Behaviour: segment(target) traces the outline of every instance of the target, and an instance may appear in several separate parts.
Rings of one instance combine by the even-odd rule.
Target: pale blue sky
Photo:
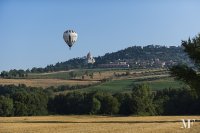
[[[0,0],[0,71],[14,69],[25,69],[35,67],[44,67],[49,64],[53,64],[76,57],[80,57],[85,56],[89,50],[94,56],[103,55],[108,52],[112,52],[131,46],[138,45],[142,46],[152,44],[167,45],[180,45],[181,41],[188,38],[189,36],[193,37],[200,32],[200,0],[97,0],[31,0]],[[74,29],[79,35],[77,42],[70,51],[63,39],[63,32],[68,29]]]

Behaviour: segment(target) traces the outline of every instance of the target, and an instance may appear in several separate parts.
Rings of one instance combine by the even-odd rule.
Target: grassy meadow
[[[139,81],[136,79],[125,79],[115,80],[100,84],[100,85],[93,86],[82,89],[79,91],[88,92],[95,91],[112,92],[110,93],[124,92],[131,91],[132,89],[132,85],[137,84],[146,84],[153,90],[157,90],[169,88],[175,88],[188,87],[183,82],[177,81],[172,78],[168,78],[170,77],[167,78],[157,79],[149,81],[143,80],[145,81]]]

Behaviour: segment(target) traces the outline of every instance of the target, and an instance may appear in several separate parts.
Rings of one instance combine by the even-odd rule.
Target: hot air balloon
[[[77,33],[73,30],[68,30],[63,33],[63,38],[65,42],[66,42],[70,49],[71,49],[71,48],[76,41],[78,36]]]

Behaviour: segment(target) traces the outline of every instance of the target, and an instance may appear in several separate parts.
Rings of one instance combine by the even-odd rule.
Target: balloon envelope
[[[71,48],[74,43],[76,42],[78,35],[74,30],[68,30],[63,33],[63,38],[64,40],[70,48]]]

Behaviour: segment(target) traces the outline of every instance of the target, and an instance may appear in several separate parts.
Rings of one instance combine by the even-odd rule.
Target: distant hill
[[[149,45],[144,47],[140,46],[135,46],[129,47],[125,49],[117,51],[118,52],[106,53],[105,55],[96,57],[95,58],[96,61],[93,67],[99,67],[100,64],[104,64],[115,63],[125,62],[130,65],[131,68],[142,68],[169,67],[175,64],[180,63],[189,63],[189,59],[180,46],[176,47],[177,46],[171,46],[169,47],[157,45]],[[35,68],[35,67],[31,69],[31,72],[46,72],[57,71],[73,69],[82,68],[88,68],[88,66],[85,62],[85,57],[80,57],[82,58],[76,58],[63,62],[59,62],[54,65],[48,65],[47,67],[43,68]]]
[[[184,52],[181,47],[171,46],[169,47],[157,45],[150,45],[143,47],[139,46],[135,46],[126,48],[126,49],[111,53],[108,53],[103,56],[95,58],[97,63],[94,65],[98,66],[98,64],[108,63],[112,62],[116,63],[125,62],[129,64],[131,68],[149,68],[154,67],[152,68],[163,67],[169,67],[175,64],[182,63],[190,63],[190,61],[188,57]]]
[[[94,57],[96,61],[93,65],[88,65],[86,62],[86,57],[74,58],[64,62],[59,62],[54,65],[48,65],[44,68],[37,68],[35,67],[30,70],[28,70],[24,71],[26,73],[32,72],[35,73],[59,71],[82,68],[89,68],[87,67],[94,68],[98,68],[102,66],[102,64],[108,64],[106,65],[113,64],[117,64],[124,63],[129,64],[130,68],[158,68],[160,67],[167,68],[173,65],[180,63],[190,63],[190,61],[186,54],[185,54],[180,46],[176,47],[177,46],[171,46],[169,47],[157,45],[149,45],[144,47],[140,46],[135,46],[129,47],[125,49],[117,51],[118,52],[106,53],[106,54],[102,56]],[[23,77],[23,75],[23,70],[20,70],[20,74],[21,72]],[[16,72],[14,69],[14,73],[19,73],[17,72]]]
[[[176,47],[177,46],[171,46],[169,47],[157,45],[149,45],[144,47],[140,46],[135,46],[129,47],[125,49],[117,51],[118,52],[106,53],[105,55],[101,56],[95,57],[96,62],[94,63],[92,67],[97,68],[102,64],[109,64],[113,63],[118,64],[122,62],[125,62],[130,65],[130,68],[150,68],[165,67],[163,68],[169,67],[175,64],[182,63],[189,63],[190,61],[186,54],[185,54],[180,46]],[[82,68],[88,68],[88,66],[85,62],[85,57],[80,57],[82,58],[76,58],[63,62],[59,62],[54,65],[48,65],[47,67],[43,68],[35,68],[31,69],[31,72],[46,72],[57,71],[73,69]]]

